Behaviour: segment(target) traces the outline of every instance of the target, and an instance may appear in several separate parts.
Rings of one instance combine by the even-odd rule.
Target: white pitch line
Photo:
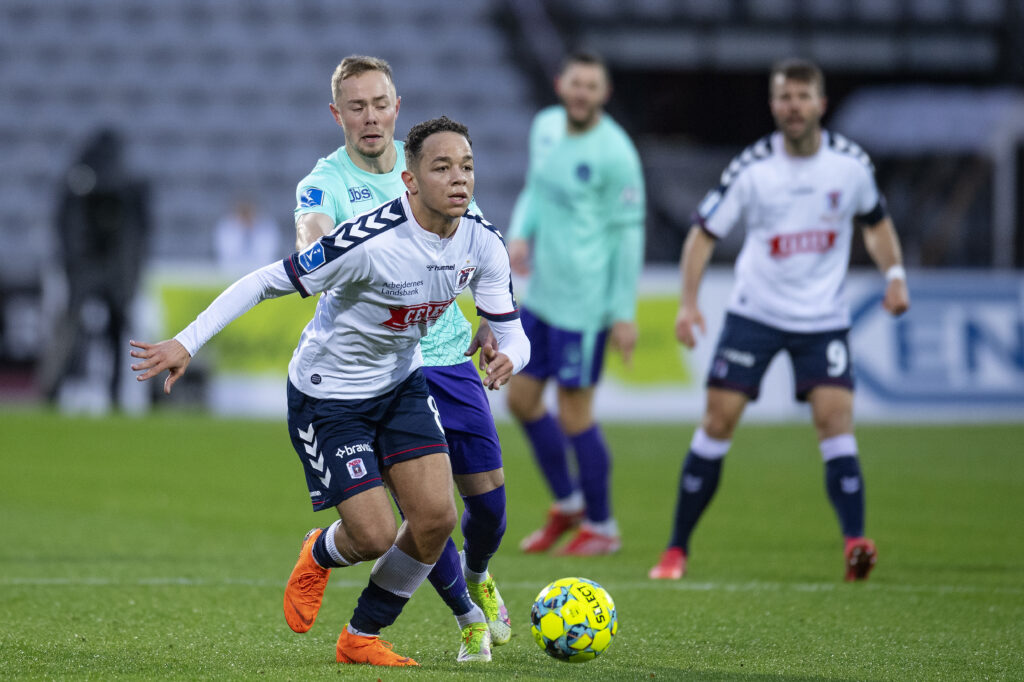
[[[199,587],[226,587],[231,586],[284,588],[284,581],[272,580],[227,578],[215,579],[176,577],[157,577],[134,579],[123,579],[80,577],[43,578],[39,577],[0,577],[0,586],[69,586],[163,587],[168,586]],[[843,587],[844,583],[791,583],[752,581],[739,583],[647,580],[646,581],[612,582],[606,584],[617,589],[705,592],[834,592]],[[989,594],[1024,595],[1024,588],[1000,586],[992,587],[973,585],[919,585],[888,583],[877,581],[860,584],[850,588],[878,592],[928,593],[935,594]],[[334,589],[351,589],[365,586],[366,580],[335,580],[328,586]],[[503,588],[531,590],[538,589],[535,582],[501,582]]]

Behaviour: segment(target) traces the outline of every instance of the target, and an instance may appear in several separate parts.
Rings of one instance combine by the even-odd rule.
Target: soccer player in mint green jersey
[[[492,359],[497,350],[489,329],[482,323],[475,339],[470,324],[456,305],[449,306],[420,342],[424,374],[448,440],[453,476],[465,505],[461,528],[465,540],[461,558],[451,538],[428,579],[452,610],[464,639],[458,661],[490,661],[490,644],[507,644],[511,635],[509,614],[488,570],[488,561],[499,547],[506,525],[504,479],[500,446],[486,395],[470,356],[480,348],[482,361]],[[345,145],[317,163],[312,172],[297,185],[295,210],[298,250],[303,249],[341,223],[407,191],[400,174],[406,169],[404,143],[393,139],[401,98],[397,96],[388,62],[374,57],[348,56],[333,72],[331,114],[344,131]],[[459,271],[463,264],[443,262],[435,267],[450,271],[453,279],[470,274]],[[394,286],[415,286],[415,282],[394,282]],[[475,205],[470,205],[470,213],[477,213]]]
[[[611,91],[607,69],[598,56],[580,53],[567,58],[555,87],[562,104],[538,112],[530,133],[528,174],[512,218],[509,249],[514,272],[531,275],[520,318],[531,343],[531,362],[509,383],[509,409],[522,425],[556,501],[543,527],[524,539],[520,547],[527,552],[547,551],[566,532],[583,523],[561,553],[584,556],[616,552],[622,544],[610,504],[610,455],[592,413],[595,386],[600,376],[606,342],[619,350],[628,364],[636,340],[635,309],[637,279],[642,266],[645,210],[643,178],[638,154],[624,130],[602,110]],[[542,399],[547,380],[557,381],[558,419],[549,414]],[[572,475],[567,454],[569,444],[576,453],[576,477]]]

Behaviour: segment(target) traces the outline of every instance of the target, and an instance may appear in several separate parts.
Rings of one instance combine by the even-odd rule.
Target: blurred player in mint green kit
[[[601,373],[606,343],[619,351],[628,365],[636,340],[635,309],[637,280],[642,266],[645,207],[642,169],[636,149],[623,129],[603,111],[611,90],[606,64],[596,54],[576,53],[566,59],[555,87],[562,104],[539,111],[531,127],[526,185],[517,202],[510,226],[509,252],[514,273],[531,276],[522,302],[521,321],[531,343],[531,362],[509,382],[508,405],[522,426],[555,499],[544,526],[523,540],[520,548],[527,552],[546,552],[567,532],[579,528],[560,553],[583,556],[614,553],[622,546],[611,508],[610,493],[611,456],[593,416],[594,389]],[[548,412],[542,397],[548,379],[557,381],[558,419]],[[568,449],[575,451],[575,478],[569,466]]]
[[[464,639],[458,661],[490,661],[490,644],[505,644],[511,636],[508,612],[488,570],[488,561],[500,544],[505,528],[505,490],[500,448],[489,405],[471,356],[479,348],[482,362],[493,358],[497,349],[485,322],[474,339],[470,323],[454,304],[443,313],[420,343],[424,374],[451,449],[453,476],[464,502],[462,530],[465,541],[461,558],[451,538],[428,579],[452,610]],[[297,185],[296,228],[299,251],[329,232],[338,224],[407,191],[400,174],[406,169],[404,143],[393,139],[401,99],[397,95],[388,62],[373,57],[348,56],[333,72],[331,114],[344,131],[346,144],[316,164],[312,172]],[[453,278],[460,276],[458,263],[439,265],[451,268]],[[415,286],[416,282],[397,283],[393,286]],[[471,203],[470,212],[479,212]]]

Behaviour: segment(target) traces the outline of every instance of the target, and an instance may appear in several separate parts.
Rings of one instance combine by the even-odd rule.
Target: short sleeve
[[[748,192],[748,173],[731,173],[729,168],[723,173],[720,184],[705,195],[694,214],[694,222],[715,238],[723,238],[739,223],[743,216],[746,196]]]
[[[316,169],[300,181],[296,188],[296,205],[294,211],[295,220],[306,213],[321,213],[330,217],[335,224],[341,222],[343,218],[338,199],[331,189],[342,185],[331,180],[326,174]]]
[[[364,280],[368,278],[368,264],[367,249],[355,247],[339,248],[335,242],[335,232],[311,244],[303,250],[293,254],[284,260],[284,265],[287,276],[303,298],[342,285]]]
[[[888,215],[884,200],[878,188],[872,168],[868,166],[858,166],[861,177],[858,189],[856,208],[856,217],[858,221],[867,225],[875,225]]]
[[[500,236],[494,228],[490,228],[493,232],[488,239],[483,240],[484,247],[479,255],[480,271],[471,281],[470,285],[478,315],[492,321],[505,321],[519,318],[519,311],[514,295],[508,253]]]

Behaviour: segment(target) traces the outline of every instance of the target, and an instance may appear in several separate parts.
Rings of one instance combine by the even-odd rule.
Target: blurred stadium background
[[[610,111],[636,139],[645,166],[649,204],[647,262],[641,323],[646,340],[637,377],[613,369],[605,410],[618,404],[623,391],[672,408],[668,416],[695,416],[707,357],[682,355],[670,338],[676,282],[673,269],[691,212],[732,156],[772,127],[767,105],[767,70],[775,59],[795,55],[813,58],[825,69],[830,107],[825,124],[859,141],[872,156],[903,241],[915,309],[900,323],[877,318],[872,307],[881,279],[867,272],[850,282],[857,318],[854,341],[869,418],[996,418],[1020,421],[1024,403],[1024,0],[464,0],[348,2],[245,0],[150,2],[122,0],[2,0],[0,12],[0,399],[7,403],[40,401],[37,372],[65,298],[56,261],[55,205],[71,164],[92,132],[107,125],[124,135],[130,167],[150,183],[152,224],[133,327],[151,335],[177,331],[161,314],[173,306],[166,289],[200,283],[214,293],[231,278],[211,276],[214,225],[241,194],[254,197],[280,228],[282,244],[291,243],[295,183],[344,140],[328,113],[330,73],[344,55],[362,52],[390,60],[402,101],[397,136],[420,120],[444,113],[468,123],[476,145],[478,202],[496,225],[505,226],[525,171],[527,131],[534,111],[553,101],[551,79],[566,49],[586,45],[606,55],[616,84]],[[68,410],[103,411],[110,406],[88,388],[103,381],[110,367],[99,360],[84,367],[79,394],[63,397]],[[709,287],[709,317],[718,317],[740,234],[719,247]],[[197,368],[193,397],[210,393],[217,367]],[[151,398],[124,382],[127,405],[143,408]],[[782,380],[761,402],[790,403]],[[652,374],[667,358],[680,357],[680,366]],[[855,268],[868,264],[862,249],[855,247]],[[788,407],[765,416],[792,418]],[[296,336],[282,342],[288,353]]]

